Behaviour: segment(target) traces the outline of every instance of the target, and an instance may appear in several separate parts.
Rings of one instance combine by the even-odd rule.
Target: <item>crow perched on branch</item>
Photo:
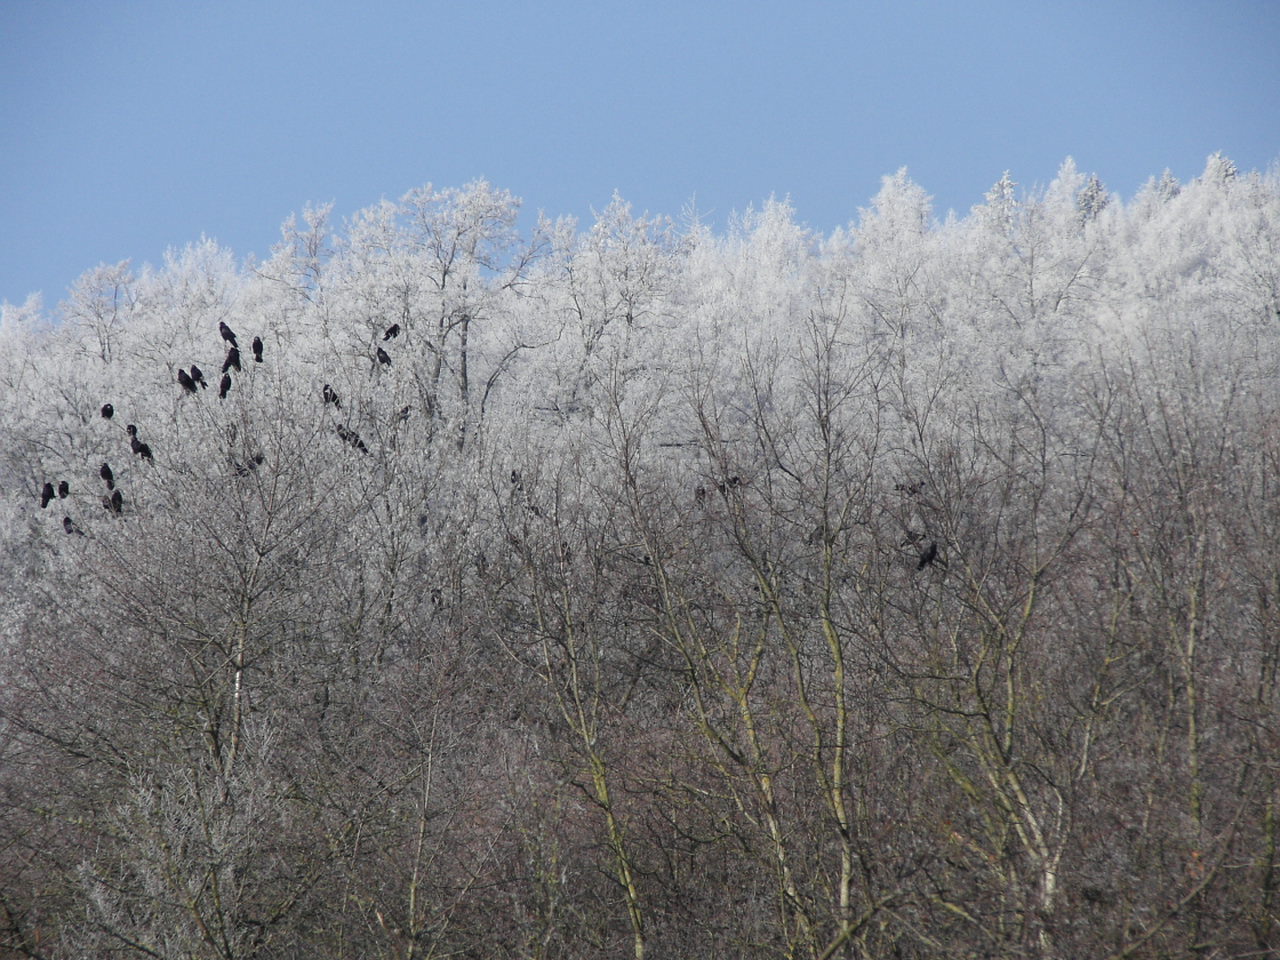
[[[114,490],[114,476],[112,470],[107,462],[103,462],[100,468],[99,474],[102,479],[106,482],[108,490]]]
[[[145,460],[155,462],[149,445],[139,440],[137,433],[137,427],[133,424],[129,424],[126,429],[131,438],[131,448],[134,453],[140,456]]]
[[[383,340],[385,342],[398,336],[401,330],[399,323],[394,323],[388,327],[384,333]]]
[[[262,363],[263,361],[263,342],[259,336],[255,336],[252,342],[252,350],[255,362]]]
[[[336,408],[341,409],[342,405],[338,394],[332,389],[330,385],[326,383],[323,387],[322,396],[323,394],[324,403],[329,404],[333,404]]]
[[[222,338],[226,341],[232,344],[233,347],[238,347],[236,336],[229,326],[224,322],[220,321],[219,326],[219,330]]]
[[[207,389],[208,385],[200,368],[193,363],[190,367],[190,377],[195,383],[199,384],[201,388]]]
[[[180,368],[177,374],[177,380],[184,390],[193,394],[197,392],[197,388],[195,383],[185,370]]]
[[[47,506],[56,496],[53,484],[50,482],[45,482],[42,488],[41,495],[41,509],[45,509]]]
[[[106,403],[101,407],[100,411],[102,418],[109,420],[114,416],[114,406],[110,403]]]
[[[391,365],[391,358],[383,348],[377,347],[376,354],[377,360],[380,364],[387,365]]]
[[[220,383],[219,392],[219,399],[225,399],[231,388],[232,379],[229,373],[223,373]]]
[[[234,346],[229,349],[223,365],[220,372],[226,373],[232,367],[238,371],[242,371],[239,349]]]
[[[80,536],[84,536],[83,532],[74,522],[70,517],[64,515],[62,523],[65,531],[67,535],[75,534]]]
[[[917,571],[923,570],[926,566],[930,566],[936,562],[938,555],[938,546],[936,541],[931,541],[926,549],[920,555],[917,567]]]
[[[61,480],[58,484],[57,489],[58,497],[64,499],[69,496],[69,483],[65,480]]]
[[[368,450],[362,440],[356,432],[347,428],[344,424],[339,424],[336,429],[340,438],[362,452],[367,454]]]

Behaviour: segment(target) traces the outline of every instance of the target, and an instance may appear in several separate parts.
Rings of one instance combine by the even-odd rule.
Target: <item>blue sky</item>
[[[789,194],[799,220],[825,232],[854,218],[880,187],[880,177],[905,165],[940,210],[966,213],[1007,168],[1025,186],[1048,181],[1067,154],[1126,198],[1166,167],[1184,181],[1200,173],[1207,155],[1221,149],[1243,169],[1266,169],[1280,157],[1280,3],[1275,0],[1123,0],[1076,2],[924,0],[762,3],[751,0],[438,2],[3,0],[0,4],[0,299],[18,303],[38,289],[52,307],[79,274],[101,262],[160,263],[164,250],[209,236],[243,256],[268,252],[286,215],[331,200],[339,217],[427,182],[454,187],[480,176],[523,197],[527,210],[588,218],[618,191],[637,209],[677,216],[692,199],[717,228],[731,211]]]

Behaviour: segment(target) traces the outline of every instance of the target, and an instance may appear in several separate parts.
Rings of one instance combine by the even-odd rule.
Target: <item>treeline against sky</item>
[[[1280,490],[1280,182],[1215,155],[1192,183],[1161,177],[1124,203],[1068,161],[1043,190],[1002,179],[970,214],[937,223],[924,190],[900,171],[844,231],[818,237],[774,200],[715,234],[697,221],[640,216],[617,198],[588,225],[544,221],[522,236],[515,197],[486,183],[416,190],[336,224],[324,207],[287,222],[269,259],[244,264],[210,241],[176,251],[157,269],[108,264],[86,273],[62,304],[5,307],[0,346],[0,955],[20,957],[745,957],[854,958],[1270,956],[1280,952]]]

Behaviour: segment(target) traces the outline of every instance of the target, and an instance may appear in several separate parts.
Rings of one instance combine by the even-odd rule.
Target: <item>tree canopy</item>
[[[1157,177],[1126,203],[1068,160],[1045,188],[1023,189],[1007,173],[968,215],[936,220],[927,192],[899,170],[846,228],[818,236],[779,199],[737,215],[723,233],[635,211],[617,196],[587,225],[542,219],[522,234],[516,197],[481,180],[453,190],[425,186],[335,224],[327,206],[289,220],[269,258],[246,262],[205,239],[136,272],[127,262],[90,269],[56,308],[5,305],[0,330],[0,726],[0,954],[30,957],[805,957],[1256,957],[1280,952],[1280,620],[1280,408],[1280,181],[1215,155],[1192,183]]]

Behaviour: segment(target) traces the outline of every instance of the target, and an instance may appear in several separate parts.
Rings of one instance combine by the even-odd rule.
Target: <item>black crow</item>
[[[252,350],[255,362],[262,363],[263,361],[263,342],[259,336],[255,336],[252,342]]]
[[[341,409],[341,402],[337,393],[332,389],[330,385],[326,383],[323,388],[323,399],[326,404],[332,403],[336,408]]]
[[[242,371],[240,360],[240,354],[237,347],[234,346],[229,349],[223,365],[220,372],[226,373],[229,369],[233,367],[238,371]]]
[[[111,419],[114,414],[114,408],[111,403],[107,403],[102,406],[100,412],[103,419]]]
[[[220,321],[219,326],[219,330],[222,338],[234,347],[238,346],[236,335],[225,322]]]
[[[177,380],[184,390],[194,394],[198,391],[195,383],[185,370],[180,368],[177,375]]]
[[[139,440],[135,434],[131,440],[131,448],[134,453],[140,456],[145,460],[154,462],[152,452],[148,444]]]
[[[380,364],[387,365],[391,365],[391,358],[382,347],[377,347],[376,354],[377,360]]]
[[[106,482],[108,490],[114,490],[114,478],[112,470],[107,462],[103,462],[100,468],[99,474],[102,479]]]
[[[362,452],[368,453],[368,450],[362,440],[356,432],[348,428],[342,424],[337,425],[337,432],[340,438]]]
[[[122,513],[123,499],[121,491],[115,490],[110,496],[104,495],[102,498],[104,509],[116,514]]]
[[[257,469],[265,460],[264,454],[258,453],[253,456],[245,463],[241,463],[237,462],[233,463],[235,471],[238,476],[246,476]]]
[[[394,323],[384,331],[383,341],[385,342],[398,336],[401,329],[399,323]]]
[[[64,516],[62,523],[66,534],[70,535],[74,534],[84,536],[83,532],[74,522],[69,516]]]
[[[231,387],[232,379],[229,373],[223,373],[220,383],[219,392],[219,398],[224,399],[229,392]]]
[[[132,437],[136,437],[137,433],[137,429],[136,425],[131,423],[131,424],[126,425],[126,433]]]
[[[53,484],[50,482],[45,482],[42,488],[41,495],[41,508],[44,509],[56,496]]]
[[[203,388],[207,389],[208,385],[200,368],[193,363],[190,368],[190,376],[192,380]]]
[[[938,546],[936,541],[931,541],[928,546],[920,556],[916,571],[922,570],[927,566],[931,565],[937,560],[938,552]]]
[[[62,480],[58,483],[57,490],[59,498],[65,499],[69,494],[69,484],[67,480]]]

